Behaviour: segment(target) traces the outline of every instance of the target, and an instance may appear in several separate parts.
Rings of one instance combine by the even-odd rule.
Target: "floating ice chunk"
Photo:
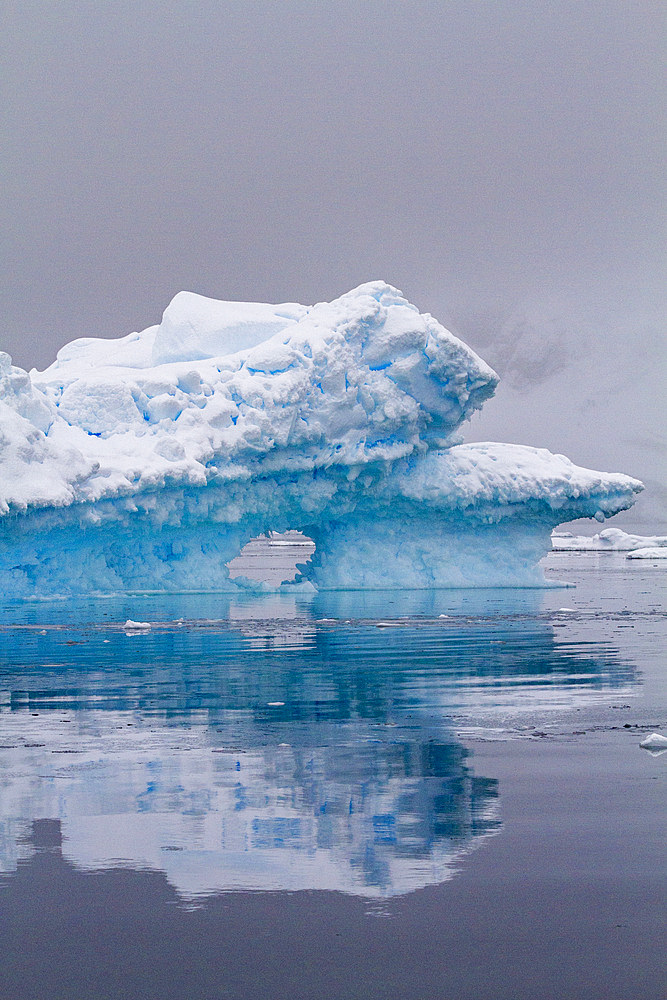
[[[629,552],[626,557],[628,559],[667,559],[667,547],[650,546],[650,547],[639,548]]]
[[[647,737],[640,743],[640,747],[650,752],[652,755],[657,756],[667,752],[667,737],[657,733],[653,733]]]
[[[152,629],[151,623],[147,622],[141,622],[128,619],[125,623],[123,627],[126,631],[148,631]]]

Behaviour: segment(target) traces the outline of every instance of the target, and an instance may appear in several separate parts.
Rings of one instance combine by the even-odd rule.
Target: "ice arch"
[[[307,570],[315,549],[315,543],[300,532],[292,531],[280,533],[270,531],[266,534],[250,540],[227,566],[230,580],[240,585],[242,580],[248,586],[264,584],[269,587],[273,587],[300,579]]]

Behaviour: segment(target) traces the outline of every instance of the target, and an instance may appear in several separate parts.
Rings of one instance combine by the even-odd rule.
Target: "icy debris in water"
[[[640,743],[640,747],[648,751],[655,756],[657,756],[667,751],[667,737],[657,733],[653,733]]]
[[[282,701],[274,701],[272,702],[268,702],[267,705],[269,707],[281,707],[285,705],[286,704]]]
[[[126,631],[130,631],[134,632],[139,631],[146,631],[151,630],[152,626],[150,622],[141,622],[128,619],[123,626]]]
[[[559,608],[557,613],[576,613],[575,609],[571,608],[564,607],[560,608]]]
[[[446,614],[442,614],[438,615],[439,620],[440,619],[448,619],[452,616],[450,616]]]

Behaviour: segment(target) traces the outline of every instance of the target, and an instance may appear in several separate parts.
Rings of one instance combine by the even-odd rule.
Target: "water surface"
[[[651,909],[664,889],[664,758],[653,758],[637,746],[645,733],[665,725],[663,570],[612,554],[558,554],[550,556],[548,573],[576,584],[572,589],[247,595],[139,595],[72,601],[2,603],[0,616],[0,931],[6,943],[0,981],[7,997],[484,997],[661,995],[660,921]],[[123,627],[127,619],[151,623],[140,633]]]

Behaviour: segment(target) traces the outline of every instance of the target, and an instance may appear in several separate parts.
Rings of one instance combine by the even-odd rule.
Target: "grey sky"
[[[173,294],[182,287],[227,298],[313,301],[333,296],[364,280],[381,276],[396,284],[421,306],[464,325],[467,314],[504,306],[540,290],[604,296],[627,288],[635,298],[656,292],[661,249],[659,191],[663,139],[660,116],[661,18],[659,3],[405,2],[205,2],[4,2],[3,7],[3,343],[20,364],[44,362],[73,335],[120,335],[155,321]]]
[[[661,304],[665,218],[660,209],[664,144],[664,16],[660,2],[514,2],[510,0],[413,2],[251,2],[95,2],[4,0],[2,7],[2,331],[0,343],[20,365],[44,367],[62,344],[78,336],[119,336],[157,321],[171,297],[182,288],[221,298],[311,302],[332,297],[363,281],[381,277],[399,286],[421,309],[431,311],[503,370],[502,343],[494,334],[518,307],[560,309],[581,337],[600,345],[654,337]]]

